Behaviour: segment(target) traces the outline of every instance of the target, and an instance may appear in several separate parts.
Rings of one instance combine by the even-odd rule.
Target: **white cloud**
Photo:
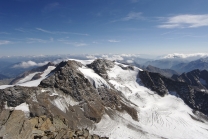
[[[24,30],[26,29],[21,28],[17,28],[14,30],[19,31],[24,33],[29,31]]]
[[[185,15],[179,15],[165,18],[166,21],[162,24],[157,27],[161,28],[195,28],[199,27],[208,26],[208,14],[200,15],[193,15],[187,14]]]
[[[86,46],[88,45],[85,43],[81,43],[75,42],[71,44],[75,46],[77,47]]]
[[[22,62],[13,66],[13,68],[27,68],[37,66],[41,66],[45,65],[50,61],[46,61],[42,63],[37,63],[33,61],[28,61],[26,62]]]
[[[52,38],[48,39],[50,40],[45,40],[37,38],[28,38],[27,44],[28,43],[46,43],[53,42],[54,39]]]
[[[76,47],[87,46],[88,44],[81,42],[72,42],[68,40],[62,39],[57,40],[60,42],[64,42],[63,43],[68,45],[72,45]]]
[[[0,45],[4,45],[12,43],[10,42],[12,41],[5,40],[0,40]]]
[[[86,58],[91,59],[97,59],[97,57],[93,55],[87,55]]]
[[[123,57],[119,55],[102,55],[101,58],[108,59],[109,60],[113,60],[111,61],[116,60],[123,60]]]
[[[111,21],[112,22],[124,21],[135,20],[140,20],[145,18],[143,17],[141,12],[131,12],[124,17],[123,18]]]
[[[115,43],[121,42],[118,40],[108,40],[108,42]]]
[[[142,13],[140,12],[132,12],[130,13],[125,17],[121,20],[125,21],[134,20],[142,19],[143,17],[142,18]]]
[[[38,30],[45,33],[55,34],[56,33],[46,30],[45,30],[41,28],[35,28]]]
[[[54,31],[50,31],[40,28],[36,28],[37,30],[45,33],[54,34],[71,34],[76,35],[89,36],[89,34],[80,33],[72,32],[68,32]]]

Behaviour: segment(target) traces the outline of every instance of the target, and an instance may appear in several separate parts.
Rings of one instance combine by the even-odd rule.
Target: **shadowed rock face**
[[[26,87],[16,86],[0,90],[0,113],[6,118],[0,119],[0,124],[6,128],[9,126],[4,126],[9,120],[12,115],[20,115],[17,119],[10,119],[13,120],[19,121],[21,127],[18,127],[18,138],[20,138],[24,136],[29,138],[32,136],[36,136],[36,138],[40,138],[45,136],[53,138],[53,137],[58,136],[59,132],[64,135],[68,134],[68,129],[61,129],[57,132],[53,131],[57,120],[53,119],[57,117],[63,121],[67,128],[74,129],[78,129],[78,127],[87,127],[92,128],[94,123],[100,121],[103,115],[109,109],[121,112],[126,111],[134,120],[138,120],[137,111],[133,107],[129,106],[121,99],[120,92],[116,90],[113,86],[109,87],[102,86],[97,88],[96,89],[82,73],[79,68],[83,66],[81,63],[74,61],[69,61],[65,62],[61,62],[50,74],[50,76],[43,80],[38,87]],[[16,112],[16,110],[14,114],[11,110],[5,110],[4,107],[16,107],[23,103],[27,104],[29,108],[29,115],[28,120],[21,116],[23,112]],[[114,63],[104,60],[95,61],[97,67],[97,71],[102,75],[107,74],[106,70],[109,68],[114,66]],[[49,125],[41,127],[37,126],[41,119],[39,118],[44,115],[45,117],[44,121]],[[16,128],[12,128],[9,130],[5,130],[1,127],[0,132],[5,135],[9,132],[14,130]],[[15,131],[14,134],[11,134],[11,138],[17,135]],[[50,126],[50,133],[47,131]],[[24,134],[20,134],[24,130],[25,130]],[[105,66],[105,70],[101,68]],[[96,134],[94,138],[97,138]],[[24,128],[28,128],[27,130]]]
[[[208,72],[207,70],[203,70],[201,71],[197,69],[190,72],[186,73],[184,73],[179,76],[176,75],[172,76],[172,80],[173,78],[174,80],[188,83],[190,85],[197,87],[201,89],[207,89],[208,87]]]
[[[142,81],[143,85],[147,87],[159,94],[161,96],[163,96],[169,93],[170,92],[175,92],[183,99],[185,103],[195,110],[198,110],[202,112],[207,115],[208,115],[208,94],[205,89],[205,91],[200,89],[202,85],[194,84],[194,82],[188,81],[186,83],[186,79],[182,80],[184,76],[182,75],[178,80],[174,80],[170,78],[168,78],[157,73],[153,73],[146,71],[140,71],[138,76],[139,76]],[[206,76],[204,76],[204,81],[205,80],[207,80],[207,78],[205,79]],[[199,72],[193,71],[193,73],[197,73]],[[190,76],[193,78],[194,78],[194,76]],[[193,85],[198,85],[196,86],[191,86]]]
[[[163,80],[161,79],[162,77],[161,75],[157,73],[153,73],[146,71],[140,71],[139,73],[139,77],[142,81],[145,86],[156,92],[161,96],[165,96],[163,95],[168,94],[168,91],[165,85]]]

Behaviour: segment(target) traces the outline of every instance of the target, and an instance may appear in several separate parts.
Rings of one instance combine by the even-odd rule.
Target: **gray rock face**
[[[95,71],[95,73],[96,73],[102,77],[108,79],[106,71],[110,68],[113,68],[115,64],[111,61],[110,60],[102,59],[98,59],[96,60],[90,64],[88,65],[87,66]]]
[[[140,71],[139,73],[139,77],[142,81],[145,86],[156,92],[161,96],[163,96],[167,94],[168,94],[168,90],[165,85],[163,80],[160,78],[163,77],[159,75],[161,74],[155,73],[154,73],[146,71]]]
[[[1,111],[4,106],[4,102],[7,102],[7,105],[10,107],[15,107],[21,104],[22,103],[24,103],[30,96],[32,94],[38,89],[34,87],[35,88],[30,88],[26,87],[14,86],[16,87],[7,88],[3,90],[0,90],[0,98],[1,102],[0,107],[0,113]]]
[[[193,86],[194,86],[201,89],[208,89],[208,71],[206,70],[201,71],[197,69],[190,72],[186,73],[184,73],[179,76],[176,75],[172,76],[172,79],[183,82],[185,82],[190,85]]]
[[[175,92],[183,99],[186,104],[195,110],[197,110],[207,115],[208,115],[208,93],[205,92],[207,91],[201,90],[201,89],[191,85],[194,85],[189,83],[191,82],[186,82],[185,80],[179,81],[181,80],[174,80],[163,76],[157,73],[153,73],[145,71],[140,71],[139,74],[139,76],[145,86],[149,88],[157,93],[161,96],[163,96],[169,93],[170,92]],[[194,71],[193,71],[194,73],[196,72]]]

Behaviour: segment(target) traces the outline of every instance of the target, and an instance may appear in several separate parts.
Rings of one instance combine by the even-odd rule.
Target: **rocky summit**
[[[207,103],[208,97],[205,84],[208,80],[205,71],[193,71],[193,73],[169,78],[157,73],[145,71],[137,67],[123,64],[103,59],[97,59],[95,60],[67,60],[55,65],[51,63],[37,69],[32,70],[14,80],[13,85],[4,86],[0,86],[0,138],[5,139],[100,139],[105,139],[110,138],[114,139],[125,138],[130,138],[134,139],[141,138],[149,139],[168,138],[187,138],[191,139],[197,137],[201,139],[208,137],[208,114]],[[190,79],[195,79],[195,82]]]

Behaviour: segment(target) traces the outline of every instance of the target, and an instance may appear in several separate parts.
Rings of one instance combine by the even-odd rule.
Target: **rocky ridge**
[[[165,77],[158,73],[153,73],[146,71],[141,71],[138,75],[144,85],[157,93],[161,96],[165,96],[167,94],[173,94],[177,96],[182,98],[186,104],[195,110],[197,110],[207,115],[208,115],[208,101],[207,103],[208,97],[208,92],[207,94],[206,90],[201,90],[201,84],[197,84],[197,86],[193,86],[196,85],[194,82],[189,82],[185,80],[186,78],[183,80],[182,80],[185,74],[184,74],[181,76],[175,77],[176,80],[169,78]],[[196,71],[193,71],[189,74],[197,73],[195,72],[199,70],[194,70]],[[206,80],[208,79],[207,76],[202,77]],[[205,72],[204,70],[203,73]],[[193,77],[195,76],[190,76]]]
[[[208,72],[207,70],[203,70],[201,71],[198,69],[192,71],[185,73],[184,73],[180,75],[176,75],[172,76],[172,79],[177,80],[175,81],[185,82],[192,86],[199,87],[197,88],[203,89],[207,89],[208,87]]]
[[[134,120],[138,120],[138,116],[136,110],[131,106],[126,103],[121,98],[120,93],[112,86],[109,87],[101,86],[97,88],[92,84],[88,80],[79,69],[84,66],[82,63],[74,61],[69,60],[69,61],[62,62],[51,72],[50,76],[43,80],[38,87],[28,87],[16,86],[7,88],[0,91],[0,113],[5,114],[5,107],[12,109],[24,103],[28,106],[29,110],[25,112],[29,119],[37,119],[40,117],[44,116],[47,122],[52,123],[55,121],[51,120],[55,117],[60,117],[58,118],[64,119],[64,123],[69,129],[73,130],[77,130],[81,127],[93,128],[94,122],[99,122],[104,114],[110,114],[109,109],[118,111],[119,112],[126,111]],[[113,62],[109,65],[109,61],[101,60],[102,61],[97,60],[95,65],[88,65],[89,67],[91,66],[97,70],[94,71],[105,77],[106,69],[112,67]],[[6,138],[9,138],[7,132],[4,127],[0,129],[0,135]],[[37,137],[41,138],[45,136],[45,131],[38,131]],[[17,136],[27,136],[29,131],[27,131]],[[22,126],[29,126],[23,124],[28,122],[23,122]],[[55,132],[52,136],[55,137]],[[37,130],[33,131],[30,131],[33,133]],[[11,132],[14,130],[12,127]],[[94,139],[99,137],[93,137]],[[105,66],[105,69],[102,67]],[[66,130],[62,131],[65,132]]]
[[[36,74],[35,74],[32,79],[33,80],[39,79],[41,74],[42,74],[44,70],[45,70],[50,66],[55,66],[53,63],[49,62],[49,63],[43,66],[35,68],[29,71],[27,71],[17,77],[10,82],[9,84],[12,85],[16,84],[16,83],[30,74],[37,72],[40,72]]]

